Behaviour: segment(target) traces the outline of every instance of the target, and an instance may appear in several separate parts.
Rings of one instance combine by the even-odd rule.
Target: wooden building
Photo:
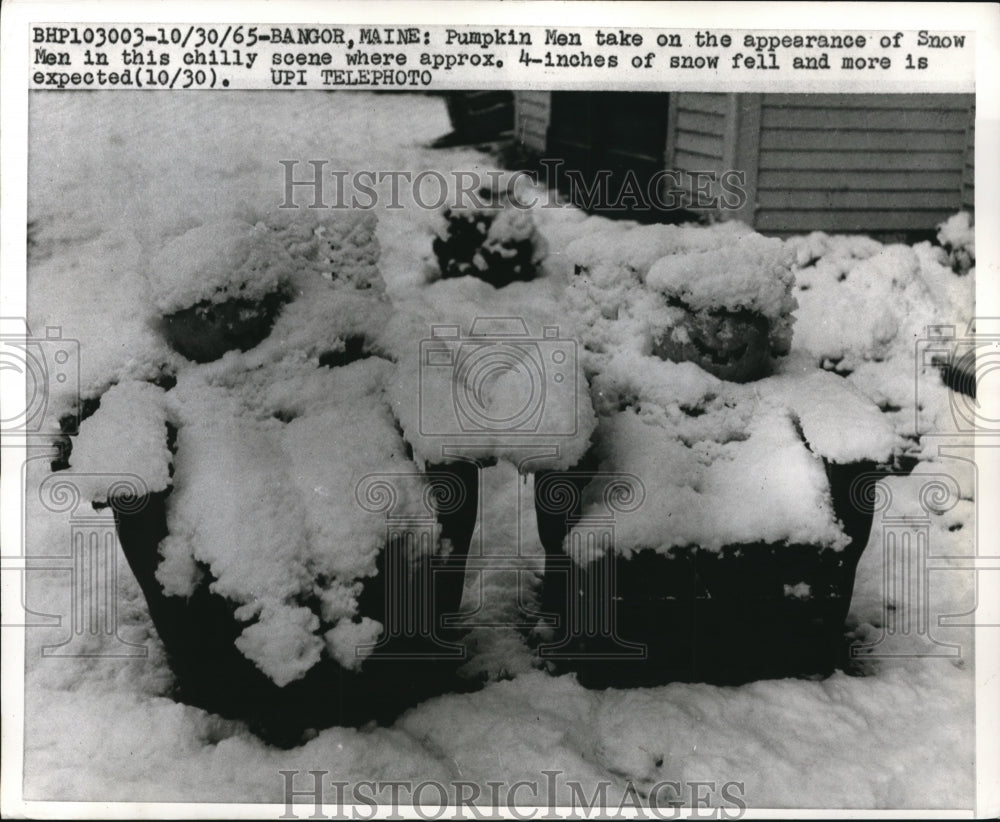
[[[619,175],[629,169],[643,180],[662,168],[682,173],[734,170],[746,172],[746,205],[738,210],[720,210],[722,218],[743,220],[762,232],[780,235],[807,231],[889,233],[929,230],[960,209],[974,209],[974,94],[786,94],[547,92],[515,92],[515,134],[527,150],[539,156],[564,160],[566,169],[578,169],[584,177],[602,168]]]

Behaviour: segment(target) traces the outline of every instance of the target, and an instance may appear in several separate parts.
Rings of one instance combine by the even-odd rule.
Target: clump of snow
[[[723,441],[739,438],[763,402],[785,408],[801,429],[804,442],[812,452],[831,462],[846,463],[868,460],[878,462],[888,458],[896,441],[893,425],[865,395],[843,379],[818,369],[798,357],[791,357],[775,375],[745,386],[718,379],[692,363],[675,363],[630,352],[619,352],[602,362],[602,370],[591,379],[595,406],[599,414],[607,417],[626,407],[634,407],[644,419],[653,420],[686,446],[708,438]]]
[[[630,270],[642,280],[656,260],[669,255],[714,249],[735,242],[740,238],[754,232],[746,224],[736,221],[721,223],[710,228],[690,225],[639,225],[629,221],[613,221],[597,216],[588,216],[574,208],[548,208],[544,206],[534,210],[540,234],[548,240],[546,265],[555,270],[562,270],[568,274],[593,272],[596,267],[609,265]]]
[[[386,288],[378,267],[380,250],[376,232],[378,220],[376,212],[358,209],[332,210],[301,208],[277,208],[266,211],[247,204],[243,209],[246,220],[256,226],[268,229],[279,241],[294,262],[296,269],[315,272],[334,284],[363,291],[372,289],[380,293]]]
[[[616,520],[615,551],[626,557],[646,548],[667,554],[672,548],[694,545],[713,552],[734,544],[783,542],[841,549],[846,543],[833,511],[822,461],[801,442],[789,410],[763,393],[758,404],[734,408],[732,401],[709,399],[692,425],[671,418],[671,409],[643,403],[601,418],[597,434],[597,454],[602,472],[622,472],[636,476],[645,488],[645,499],[636,511],[620,514]],[[605,512],[604,484],[599,478],[585,489],[584,514],[598,516]],[[573,545],[572,533],[566,544]]]
[[[203,301],[217,303],[232,299],[256,300],[278,290],[287,283],[292,271],[292,259],[266,230],[243,221],[230,218],[199,225],[171,240],[150,261],[147,273],[155,306],[165,315]]]
[[[638,226],[628,231],[619,247],[619,251],[624,251],[622,261],[644,279],[656,261],[666,257],[716,250],[740,243],[743,239],[756,236],[750,227],[738,221],[729,221],[709,227],[688,225],[652,225]]]
[[[793,585],[784,584],[783,589],[785,597],[793,597],[799,599],[807,599],[811,597],[811,586],[805,582],[799,582]]]
[[[315,634],[319,627],[319,620],[308,608],[290,606],[258,599],[254,601],[252,608],[245,606],[237,610],[236,617],[244,621],[256,618],[235,640],[236,647],[278,685],[283,686],[304,676],[321,658],[322,640]]]
[[[904,307],[915,309],[924,289],[918,275],[921,263],[912,248],[901,245],[883,246],[873,254],[861,260],[835,252],[798,275],[798,286],[808,289],[805,296],[800,295],[798,346],[831,359],[842,359],[847,350],[860,351],[868,359],[884,357],[899,332]],[[808,293],[813,289],[822,289],[822,295]],[[847,323],[841,318],[850,316],[853,322]]]
[[[662,552],[691,544],[713,551],[727,545],[763,542],[785,542],[838,549],[847,544],[832,507],[823,460],[834,463],[883,462],[890,458],[898,439],[892,425],[871,400],[843,380],[796,356],[783,361],[775,375],[744,385],[717,378],[694,363],[665,361],[632,348],[620,347],[615,352],[590,358],[592,395],[600,420],[594,440],[601,471],[633,473],[646,487],[646,499],[638,510],[621,515],[614,549],[626,556],[646,548]],[[587,491],[585,514],[601,515],[604,503],[602,483],[596,481]]]
[[[247,372],[192,369],[182,375],[169,395],[178,425],[175,490],[168,501],[168,536],[161,545],[163,560],[157,575],[168,594],[188,595],[201,581],[197,566],[204,565],[212,576],[211,589],[239,606],[236,618],[249,623],[240,648],[280,685],[301,676],[318,660],[324,644],[337,657],[359,665],[353,646],[340,646],[357,638],[357,630],[327,633],[340,622],[355,617],[361,582],[375,576],[377,555],[385,548],[387,511],[370,510],[359,503],[356,490],[369,474],[385,475],[394,495],[393,514],[429,517],[422,477],[410,460],[382,394],[384,378],[392,367],[380,358],[368,358],[338,369],[325,369],[314,360],[285,360]],[[304,612],[299,602],[317,597],[316,612]],[[364,624],[370,634],[374,620]]]
[[[535,225],[530,211],[514,207],[509,207],[500,210],[488,227],[486,248],[498,249],[506,244],[521,242],[533,239],[535,232]]]
[[[107,502],[109,487],[124,476],[138,479],[141,483],[137,493],[164,491],[170,483],[170,452],[167,446],[167,414],[164,390],[145,382],[130,381],[112,387],[101,396],[100,408],[80,424],[79,434],[75,439],[70,461],[72,469],[82,475],[79,480],[83,485],[81,492],[94,501]]]
[[[819,259],[832,254],[839,258],[858,260],[865,259],[879,252],[883,246],[880,242],[865,235],[829,235],[819,230],[806,235],[795,235],[787,239],[786,244],[795,252],[795,262],[799,269],[805,268]]]
[[[565,253],[572,264],[572,273],[567,285],[565,300],[572,313],[576,317],[581,341],[588,351],[603,353],[621,349],[648,351],[655,331],[670,325],[675,315],[662,298],[644,287],[640,271],[617,261],[617,255],[609,254],[609,249],[622,248],[618,236],[598,233],[572,242]]]
[[[961,274],[965,274],[975,265],[975,231],[972,220],[972,215],[963,211],[955,214],[939,226],[937,237],[938,241],[948,252],[952,267],[955,272]]]
[[[854,386],[836,375],[816,369],[801,360],[793,360],[783,365],[778,374],[763,381],[753,389],[756,394],[764,394],[788,407],[801,427],[803,439],[812,452],[833,463],[855,463],[865,461],[884,463],[889,459],[897,442],[896,433],[891,423],[873,402]]]
[[[370,655],[377,640],[383,629],[382,624],[367,617],[362,617],[359,621],[341,620],[324,635],[330,655],[345,669],[352,670],[359,668],[365,658]]]

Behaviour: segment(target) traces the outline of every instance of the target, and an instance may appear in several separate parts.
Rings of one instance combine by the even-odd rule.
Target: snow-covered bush
[[[492,195],[488,191],[484,194],[498,201],[486,207],[471,206],[449,207],[443,212],[443,222],[433,240],[432,247],[443,278],[474,276],[498,288],[520,281],[529,281],[535,278],[538,264],[545,252],[536,231],[531,211],[513,205],[506,194]]]
[[[963,211],[955,214],[943,223],[939,225],[937,237],[938,241],[947,252],[953,269],[958,274],[966,274],[975,264],[975,231],[972,220],[972,215]]]
[[[948,390],[941,380],[938,367],[923,358],[920,349],[933,327],[954,327],[960,333],[969,326],[975,301],[975,268],[966,276],[956,276],[943,249],[925,241],[914,245],[884,244],[865,236],[835,236],[817,232],[809,236],[788,238],[787,244],[796,251],[794,295],[799,303],[794,351],[843,376],[885,411],[900,436],[897,451],[913,459],[921,451],[920,437],[927,432],[950,430],[953,426]],[[941,235],[955,240],[957,248],[971,249],[972,239],[966,216],[956,215],[946,223]]]
[[[380,246],[376,235],[377,215],[368,210],[326,211],[303,208],[277,208],[266,211],[246,203],[242,208],[244,218],[257,227],[267,229],[287,252],[298,270],[314,271],[338,287],[363,291],[374,289],[379,294],[384,294],[384,283],[378,268]]]

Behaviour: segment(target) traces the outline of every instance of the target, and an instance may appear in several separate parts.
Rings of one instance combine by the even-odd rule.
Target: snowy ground
[[[294,751],[270,749],[241,726],[165,698],[170,675],[137,586],[122,561],[119,587],[121,636],[148,649],[147,658],[43,658],[41,647],[61,640],[60,628],[29,630],[26,680],[25,797],[71,800],[281,802],[280,769],[325,769],[343,780],[411,779],[544,782],[541,771],[555,769],[587,786],[610,780],[612,801],[632,783],[640,793],[661,780],[741,782],[750,807],[970,808],[973,794],[974,716],[971,631],[960,618],[932,630],[936,641],[960,647],[959,655],[929,657],[917,634],[888,636],[857,669],[821,680],[762,681],[737,688],[678,683],[650,689],[589,691],[569,676],[555,677],[534,668],[529,650],[511,630],[474,633],[467,671],[497,678],[473,694],[440,696],[412,709],[390,728],[326,729]],[[429,150],[428,142],[450,129],[442,100],[428,97],[280,93],[33,95],[31,109],[29,321],[33,329],[55,324],[80,343],[83,393],[100,393],[113,381],[151,378],[150,363],[170,362],[171,354],[149,328],[144,262],[189,227],[235,210],[240,201],[273,206],[282,198],[281,159],[332,158],[341,169],[486,170],[491,158],[466,149]],[[966,464],[939,457],[933,432],[952,432],[947,393],[934,373],[914,376],[914,348],[926,324],[951,322],[962,328],[972,314],[973,278],[953,275],[941,250],[928,245],[886,247],[869,239],[814,236],[787,241],[796,262],[797,317],[790,361],[827,365],[882,408],[893,432],[895,453],[920,459],[912,476],[891,480],[892,516],[920,514],[919,499],[926,474],[944,474],[959,490],[932,503],[928,521],[933,555],[969,556],[975,525],[971,471]],[[499,314],[527,297],[540,310],[561,305],[571,259],[553,255],[545,279],[497,292],[474,280],[425,283],[434,214],[406,208],[379,212],[380,268],[390,300],[432,313],[446,294],[450,305]],[[858,573],[849,625],[860,641],[876,643],[886,614],[920,616],[922,606],[902,595],[884,611],[882,521],[878,517]],[[26,523],[29,554],[62,554],[69,534],[66,517],[43,508],[34,489],[49,474],[43,458],[29,470]],[[540,230],[554,249],[566,248],[571,238],[593,234],[610,248],[632,248],[625,225],[589,220],[568,208],[537,215]],[[487,470],[488,497],[495,503],[482,528],[497,554],[513,550],[517,532],[506,515],[521,484],[512,466]],[[950,570],[930,573],[929,614],[964,615],[976,606],[971,572]],[[37,612],[66,613],[70,593],[68,573],[32,572],[27,601]],[[500,575],[485,585],[496,613],[510,608]],[[521,552],[538,555],[537,541],[527,540]]]

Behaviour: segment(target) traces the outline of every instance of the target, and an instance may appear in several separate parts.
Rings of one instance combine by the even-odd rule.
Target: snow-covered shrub
[[[246,220],[271,232],[290,256],[296,269],[315,272],[338,287],[363,291],[372,289],[381,294],[385,286],[378,268],[380,249],[376,234],[377,216],[374,211],[362,210],[341,211],[300,208],[261,210],[246,204],[243,209]]]
[[[529,281],[535,278],[544,249],[535,229],[535,223],[530,211],[513,205],[508,196],[502,195],[487,207],[468,206],[447,208],[443,214],[443,223],[432,243],[433,251],[438,261],[441,277],[446,278],[474,276],[499,288],[518,281]]]
[[[969,324],[975,294],[974,267],[967,276],[956,276],[943,249],[925,241],[914,245],[884,244],[865,236],[834,236],[818,232],[806,237],[791,237],[786,243],[796,250],[799,265],[795,271],[795,294],[798,304],[794,351],[841,375],[882,408],[895,427],[900,439],[899,449],[919,453],[919,436],[929,431],[949,430],[953,425],[947,387],[941,381],[937,367],[924,359],[918,350],[932,327],[949,326],[964,330]],[[966,224],[960,216],[949,221],[953,229]]]
[[[956,273],[964,275],[975,265],[975,231],[971,215],[965,211],[957,213],[938,226],[937,240],[948,253],[952,268]]]

